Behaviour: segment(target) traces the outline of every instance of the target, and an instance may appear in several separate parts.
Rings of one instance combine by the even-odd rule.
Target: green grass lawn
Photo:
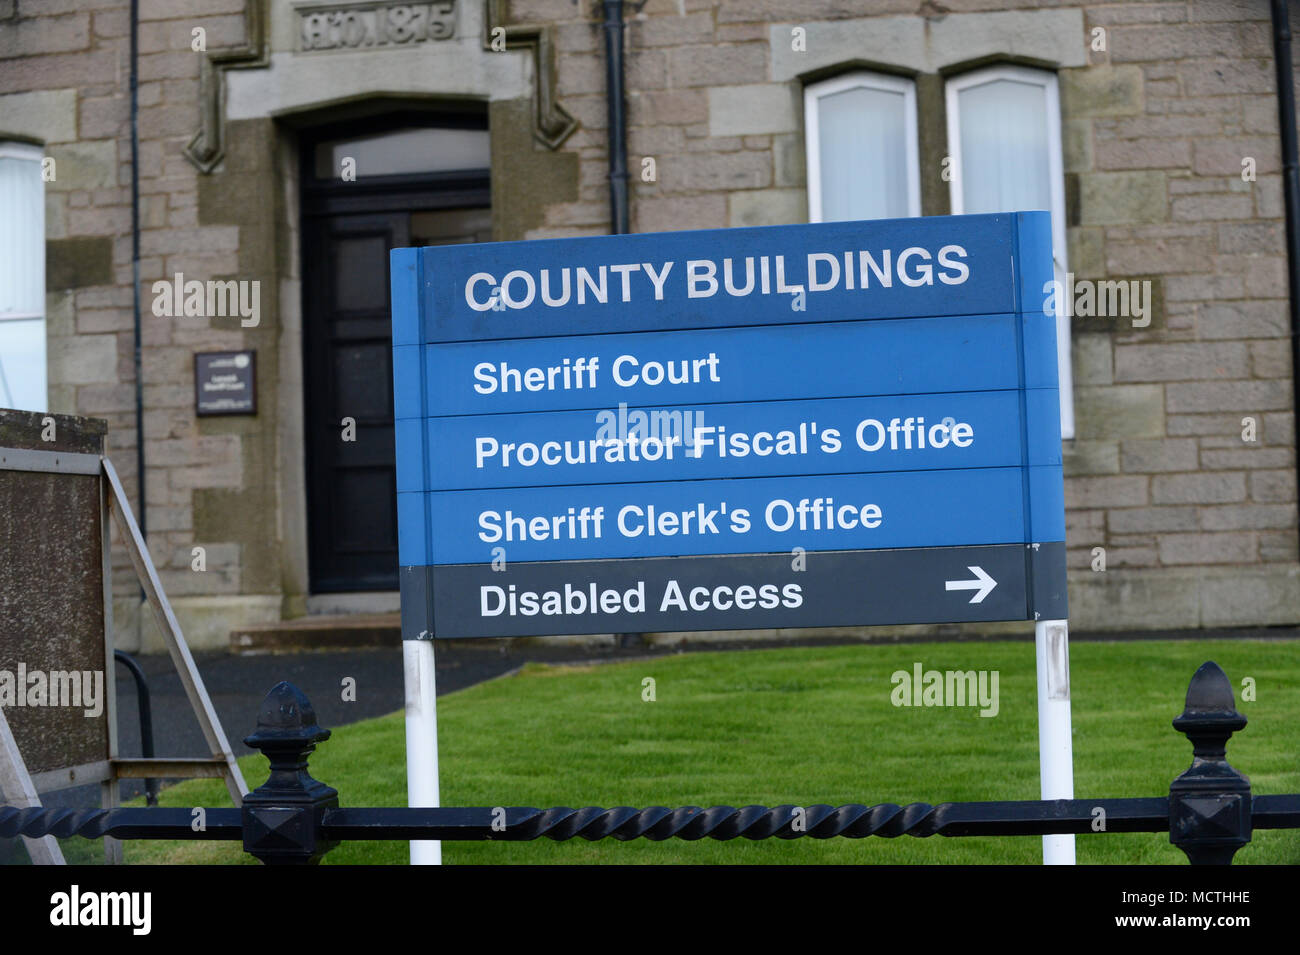
[[[586,667],[529,666],[518,675],[476,686],[439,700],[441,783],[444,805],[598,806],[895,803],[1038,798],[1035,667],[1032,643],[990,642],[851,646],[685,654],[652,660]],[[1193,671],[1208,658],[1219,662],[1238,689],[1238,706],[1251,723],[1228,744],[1229,760],[1250,777],[1255,794],[1300,792],[1300,647],[1288,641],[1228,640],[1074,644],[1071,649],[1076,797],[1161,796],[1191,761],[1191,746],[1171,728]],[[447,863],[1034,863],[1042,860],[1039,837],[901,839],[621,842],[443,843]],[[401,806],[406,802],[402,713],[338,728],[311,758],[312,775],[337,788],[345,806]],[[919,661],[928,669],[998,670],[1001,709],[995,718],[980,718],[972,708],[899,708],[890,703],[890,675]],[[1080,864],[1185,864],[1185,857],[1159,834],[1083,834],[1077,837]],[[236,843],[127,842],[127,862],[252,863]],[[1239,863],[1300,863],[1300,831],[1261,832],[1236,856]],[[349,842],[333,850],[325,863],[406,863],[407,843]],[[222,784],[204,780],[175,785],[160,794],[163,806],[229,806]],[[256,754],[240,761],[246,778],[254,788],[266,778],[266,761]],[[1257,701],[1240,701],[1242,678],[1255,680]],[[656,680],[656,701],[641,700],[644,677]]]

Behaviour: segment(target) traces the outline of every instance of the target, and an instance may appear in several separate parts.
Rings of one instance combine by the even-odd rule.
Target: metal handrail
[[[115,660],[127,668],[135,682],[140,726],[142,758],[152,759],[155,755],[150,692],[145,674],[139,664],[132,656],[121,650],[114,650]],[[159,782],[156,778],[145,778],[146,804],[151,807],[157,806]]]

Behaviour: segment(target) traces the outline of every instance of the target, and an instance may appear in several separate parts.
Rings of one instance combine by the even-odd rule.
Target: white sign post
[[[437,737],[435,663],[432,639],[403,639],[408,807],[436,807],[440,806]],[[441,842],[434,840],[410,842],[410,860],[412,865],[441,865]]]
[[[1040,798],[1044,800],[1073,799],[1072,740],[1068,646],[1068,622],[1064,620],[1042,620],[1035,623],[1040,764]],[[1043,835],[1043,862],[1050,865],[1073,865],[1075,861],[1075,840],[1073,834]]]

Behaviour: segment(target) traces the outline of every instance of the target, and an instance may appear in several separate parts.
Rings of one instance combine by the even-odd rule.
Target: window
[[[947,144],[943,148],[943,121],[936,115],[921,118],[928,135],[925,168],[948,167],[950,212],[958,215],[1047,209],[1052,216],[1054,277],[1063,288],[1067,273],[1064,184],[1057,77],[1054,72],[1007,65],[990,67],[953,76],[946,82]],[[809,84],[804,90],[809,222],[920,216],[922,211],[915,82],[896,76],[860,71]],[[1074,438],[1070,330],[1064,295],[1057,295],[1057,336],[1062,438]],[[927,192],[927,208],[942,209],[942,199]]]
[[[0,141],[0,407],[37,411],[47,411],[47,388],[44,307],[45,293],[44,203],[41,148],[30,144]]]
[[[915,87],[913,81],[885,75],[857,71],[810,85],[805,89],[805,110],[809,220],[813,222],[908,217],[920,215],[920,196]]]
[[[953,158],[950,185],[952,214],[970,214],[1035,210],[1048,210],[1052,217],[1055,280],[1063,283],[1066,277],[1065,206],[1057,78],[1050,72],[1003,65],[962,75],[948,81],[946,93],[949,155]],[[1064,309],[1064,296],[1058,295],[1056,314],[1062,438],[1074,437],[1069,318]]]
[[[419,173],[438,173],[463,170],[481,170],[489,167],[489,135],[486,129],[427,128],[412,127],[321,142],[315,146],[315,174],[320,180],[339,176],[346,158],[354,160],[356,178]]]

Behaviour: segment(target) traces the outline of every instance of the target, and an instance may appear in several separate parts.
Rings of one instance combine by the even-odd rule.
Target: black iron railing
[[[1166,832],[1193,864],[1227,864],[1257,829],[1300,829],[1300,795],[1252,796],[1248,779],[1226,762],[1225,742],[1248,722],[1236,709],[1231,684],[1217,664],[1208,661],[1197,670],[1189,685],[1184,712],[1172,722],[1193,743],[1193,765],[1173,781],[1166,797],[912,804],[648,808],[534,808],[526,807],[430,808],[339,808],[337,792],[309,775],[307,758],[331,733],[318,726],[311,703],[295,686],[282,681],[264,699],[255,732],[244,741],[268,757],[271,772],[267,782],[246,797],[241,809],[206,809],[203,829],[196,831],[192,809],[130,808],[90,810],[0,808],[0,836],[242,840],[245,850],[267,864],[311,864],[344,840],[482,840],[519,841],[537,839],[759,839],[966,836],[1022,836],[1098,832],[1097,819],[1105,819],[1101,832]]]
[[[137,661],[130,655],[121,650],[114,650],[114,656],[116,661],[126,667],[134,682],[136,690],[141,742],[141,756],[145,759],[153,759],[155,755],[152,717],[151,696],[146,676]],[[157,806],[157,795],[159,788],[159,780],[155,778],[145,778],[146,806]]]

